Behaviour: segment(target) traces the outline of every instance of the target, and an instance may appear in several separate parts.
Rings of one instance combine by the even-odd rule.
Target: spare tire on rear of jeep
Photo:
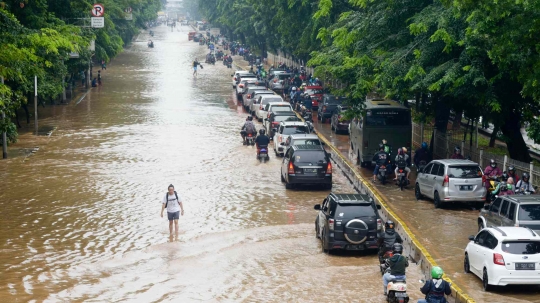
[[[357,219],[353,219],[348,221],[344,229],[344,235],[348,242],[352,244],[360,244],[366,241],[369,229],[367,224],[363,220]]]

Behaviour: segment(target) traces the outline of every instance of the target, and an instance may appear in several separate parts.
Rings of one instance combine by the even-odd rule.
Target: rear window
[[[306,89],[306,91],[304,91],[310,95],[317,94],[322,94],[325,92],[321,89]]]
[[[291,109],[289,105],[276,105],[278,106],[273,106],[271,107],[271,111],[275,112],[282,111],[291,111]]]
[[[513,241],[511,242],[502,242],[501,248],[504,252],[512,254],[524,255],[527,254],[536,254],[540,253],[540,242],[536,241]]]
[[[291,75],[287,74],[283,75],[285,74],[278,74],[278,78],[281,80],[287,79],[291,77]]]
[[[530,220],[540,220],[540,204],[532,204],[526,205],[528,204],[523,204],[519,206],[518,219],[521,220],[525,220],[523,221]]]
[[[340,203],[339,205],[339,209],[338,213],[354,213],[356,217],[373,217],[377,216],[374,209],[371,205],[372,204],[364,205],[360,205],[352,203],[348,205],[348,204],[344,203]]]
[[[294,140],[293,145],[308,145],[312,146],[315,145],[320,146],[321,144],[320,140],[316,139],[296,139],[298,140]]]
[[[411,112],[403,110],[398,110],[388,109],[386,110],[368,110],[366,113],[366,126],[410,126],[411,124],[410,117],[411,119]]]
[[[479,166],[473,166],[469,165],[469,166],[464,165],[462,166],[450,166],[448,169],[448,173],[447,173],[450,178],[457,178],[466,179],[481,178],[482,176],[482,172]]]
[[[331,104],[341,104],[344,100],[344,98],[340,98],[332,96],[333,97],[330,97],[326,99],[326,103]]]
[[[283,130],[282,134],[286,135],[299,134],[303,134],[308,132],[308,129],[304,126],[285,126],[285,127]],[[298,145],[297,143],[296,145]]]
[[[263,102],[263,104],[266,104],[270,102],[282,102],[284,101],[280,98],[265,98]]]
[[[326,159],[324,151],[298,151],[294,153],[294,162],[304,162],[317,163],[321,162],[321,164],[327,162]]]
[[[300,121],[300,119],[298,117],[294,116],[275,116],[274,119],[274,121],[279,122],[296,121]]]

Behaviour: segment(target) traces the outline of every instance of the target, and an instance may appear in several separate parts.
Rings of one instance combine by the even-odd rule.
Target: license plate
[[[386,169],[379,169],[380,172],[386,172]]]
[[[535,263],[515,263],[515,269],[518,270],[535,270]]]
[[[304,173],[317,173],[317,169],[315,168],[306,168],[305,170],[304,168]]]
[[[406,293],[402,292],[396,292],[395,291],[394,296],[399,298],[399,297],[403,298],[407,298],[409,296]]]
[[[400,173],[398,173],[399,178],[400,177],[405,175],[406,174]]]
[[[347,250],[364,250],[364,246],[362,245],[348,245],[347,248]]]
[[[473,186],[471,185],[460,185],[460,190],[467,191],[471,191],[473,188]]]

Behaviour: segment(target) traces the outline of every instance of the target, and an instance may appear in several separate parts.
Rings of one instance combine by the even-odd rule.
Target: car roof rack
[[[507,236],[507,235],[504,231],[499,228],[495,226],[490,226],[490,228],[492,228],[496,230],[502,234],[503,236]]]

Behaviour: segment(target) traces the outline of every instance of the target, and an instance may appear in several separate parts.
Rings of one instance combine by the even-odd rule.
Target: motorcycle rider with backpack
[[[385,148],[383,144],[379,144],[379,152],[378,152],[374,155],[372,159],[376,164],[373,174],[373,180],[375,183],[378,174],[379,172],[379,167],[382,165],[387,165],[389,161],[389,155],[386,151],[385,153]]]
[[[396,279],[406,279],[406,268],[409,265],[407,257],[403,256],[403,248],[402,244],[396,243],[393,246],[393,250],[394,256],[387,260],[387,264],[380,265],[385,269],[389,268],[391,270],[384,274],[382,280],[383,280],[384,294],[386,297],[387,293],[387,287],[389,282]]]
[[[268,136],[266,136],[264,128],[259,130],[259,135],[255,140],[256,145],[257,149],[257,159],[258,159],[260,154],[260,150],[263,148],[267,148],[270,142],[270,140]]]
[[[241,135],[243,139],[243,143],[246,144],[246,137],[248,134],[252,134],[252,136],[256,136],[257,132],[256,128],[252,120],[253,120],[253,118],[250,114],[250,116],[248,116],[247,120],[242,127],[241,131]]]
[[[446,281],[442,279],[443,271],[440,267],[436,266],[431,269],[432,280],[426,281],[424,285],[419,291],[426,295],[425,299],[418,300],[418,303],[446,303],[447,301],[445,295],[451,295],[451,284]]]
[[[407,164],[409,159],[409,156],[405,153],[404,152],[402,148],[399,148],[395,160],[396,167],[394,171],[396,176],[393,180],[397,180],[398,170],[398,168],[402,168],[406,171],[407,175],[406,176],[407,180],[409,180],[409,175],[411,171]]]
[[[385,230],[383,234],[383,232],[379,233],[378,237],[379,253],[379,259],[381,264],[384,263],[383,257],[385,253],[392,250],[394,244],[397,243],[403,244],[403,241],[399,234],[395,230],[395,226],[393,221],[389,220],[385,222]]]

